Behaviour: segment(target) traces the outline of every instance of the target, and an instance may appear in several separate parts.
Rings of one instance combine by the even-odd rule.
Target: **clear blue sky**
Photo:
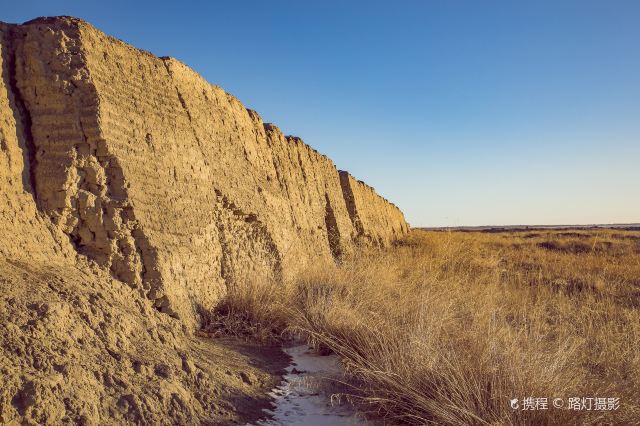
[[[590,0],[562,1],[250,1],[115,1],[23,0],[2,2],[0,21],[19,22],[45,15],[73,15],[87,20],[103,31],[156,54],[177,57],[285,131],[297,135],[400,206],[413,226],[640,222],[640,1]]]

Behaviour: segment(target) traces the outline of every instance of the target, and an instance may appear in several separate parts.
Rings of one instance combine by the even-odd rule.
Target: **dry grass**
[[[262,284],[233,289],[212,318],[211,329],[268,339],[286,330],[302,333],[319,346],[339,354],[352,379],[353,398],[363,410],[374,412],[391,421],[424,424],[638,424],[640,417],[640,243],[637,232],[615,231],[480,233],[414,231],[404,242],[386,251],[360,253],[339,266],[322,264],[284,285]],[[511,410],[508,400],[530,396],[567,399],[571,397],[620,397],[621,407],[616,411],[574,411],[555,409],[533,411]]]

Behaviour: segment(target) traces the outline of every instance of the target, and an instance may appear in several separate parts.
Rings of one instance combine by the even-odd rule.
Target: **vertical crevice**
[[[341,238],[334,211],[331,205],[328,193],[325,193],[325,199],[326,203],[325,208],[325,223],[329,247],[334,260],[339,261],[342,255],[342,251],[340,241]]]
[[[349,216],[356,232],[356,238],[364,237],[364,229],[356,207],[354,194],[351,186],[349,173],[345,171],[339,170],[339,178],[343,196]]]
[[[23,156],[23,162],[24,166],[22,174],[22,181],[24,189],[31,194],[37,206],[38,202],[36,183],[37,151],[31,129],[32,123],[30,112],[26,105],[18,86],[17,79],[18,56],[17,52],[18,48],[15,41],[20,35],[17,29],[8,25],[6,33],[2,34],[2,50],[3,60],[2,77],[6,84],[10,106],[13,113],[16,126],[16,134],[19,146]]]

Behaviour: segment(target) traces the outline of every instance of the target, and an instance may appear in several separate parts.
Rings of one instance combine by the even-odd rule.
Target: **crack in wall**
[[[14,115],[15,124],[17,133],[18,144],[22,152],[24,168],[22,175],[23,186],[27,192],[31,194],[37,206],[38,202],[36,187],[35,169],[37,161],[37,150],[35,146],[31,130],[32,122],[30,113],[26,106],[17,84],[16,74],[17,58],[17,47],[13,40],[19,36],[17,29],[13,26],[5,27],[7,34],[3,31],[2,49],[3,61],[2,77],[6,84],[10,106]]]
[[[339,170],[339,179],[342,192],[349,216],[350,219],[355,229],[356,233],[354,240],[361,238],[365,235],[364,228],[358,212],[352,187],[351,186],[349,173],[345,171]]]
[[[335,214],[330,201],[329,194],[325,192],[325,223],[329,247],[335,261],[339,261],[342,255],[341,238]]]

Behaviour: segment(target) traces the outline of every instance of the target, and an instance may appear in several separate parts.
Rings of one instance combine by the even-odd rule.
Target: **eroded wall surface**
[[[347,209],[355,231],[354,241],[360,244],[368,245],[387,246],[407,233],[409,228],[400,209],[396,206],[377,194],[373,188],[365,183],[356,179],[345,171],[339,171],[341,185]]]
[[[295,137],[285,136],[275,125],[263,123],[260,116],[177,60],[156,57],[106,35],[74,18],[42,18],[19,26],[2,24],[2,84],[0,88],[1,184],[0,237],[17,241],[14,245],[2,244],[1,254],[19,257],[32,249],[44,256],[85,256],[150,299],[158,310],[190,322],[199,306],[210,307],[229,286],[242,285],[250,280],[286,278],[310,262],[338,259],[359,244],[386,245],[409,230],[400,210],[375,193],[371,187],[336,169],[332,161]]]

